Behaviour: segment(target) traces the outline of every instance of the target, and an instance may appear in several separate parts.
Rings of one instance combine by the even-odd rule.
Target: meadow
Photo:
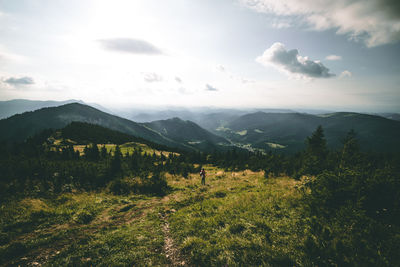
[[[125,155],[128,153],[131,154],[136,150],[138,150],[142,151],[142,154],[146,153],[150,155],[155,154],[158,156],[160,156],[162,152],[165,156],[166,155],[173,152],[164,151],[156,149],[154,149],[145,144],[134,142],[128,142],[119,146],[122,154]],[[98,149],[100,150],[103,146],[106,148],[108,154],[109,153],[114,154],[117,145],[115,144],[97,144]],[[81,156],[83,156],[86,145],[73,145],[75,151],[79,151]],[[180,154],[175,152],[172,154],[178,155]]]
[[[122,266],[199,265],[215,266],[228,265],[295,265],[301,261],[302,255],[298,247],[303,241],[304,231],[308,230],[302,218],[301,203],[302,191],[300,182],[287,177],[265,178],[264,173],[248,171],[230,172],[211,166],[206,166],[207,184],[201,187],[198,174],[190,174],[187,179],[180,176],[166,175],[170,191],[166,196],[132,195],[113,195],[107,189],[91,193],[75,191],[61,194],[54,198],[25,198],[15,202],[3,203],[0,210],[1,225],[0,262],[1,266],[16,265],[42,265],[46,266],[63,265],[105,266],[116,265]]]

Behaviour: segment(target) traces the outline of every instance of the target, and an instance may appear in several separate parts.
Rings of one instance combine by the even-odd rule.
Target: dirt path
[[[159,213],[159,215],[163,223],[162,229],[164,234],[164,245],[163,249],[165,254],[167,258],[170,262],[172,267],[173,266],[189,266],[185,260],[183,258],[179,250],[174,244],[174,242],[170,234],[170,229],[168,219],[168,215],[163,212],[164,213]]]

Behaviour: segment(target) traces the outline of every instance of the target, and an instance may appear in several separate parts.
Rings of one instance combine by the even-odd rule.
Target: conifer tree
[[[341,153],[340,163],[339,168],[344,168],[354,166],[358,163],[359,155],[359,146],[355,131],[352,128],[347,134],[343,140],[342,139],[343,147]]]
[[[93,143],[91,149],[91,159],[95,161],[99,160],[100,156],[100,153],[98,147],[96,143]]]
[[[327,151],[326,141],[324,135],[323,129],[321,125],[319,125],[315,131],[311,136],[307,138],[307,153],[314,156],[323,159],[327,156],[328,149]]]
[[[314,175],[319,173],[326,168],[326,162],[328,151],[324,134],[322,126],[320,124],[310,137],[307,137],[306,142],[307,145],[304,158],[303,166],[301,171],[303,174]]]
[[[111,162],[111,173],[114,175],[118,175],[121,171],[121,157],[122,157],[120,149],[118,145],[117,145],[115,149],[114,155]]]
[[[108,155],[107,150],[104,144],[101,148],[100,153],[100,157],[103,159],[107,158]]]

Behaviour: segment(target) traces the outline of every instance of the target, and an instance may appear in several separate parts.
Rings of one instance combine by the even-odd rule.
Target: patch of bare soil
[[[164,234],[164,245],[163,249],[167,259],[170,261],[170,266],[189,266],[187,262],[182,256],[179,250],[175,245],[173,240],[170,234],[170,229],[168,219],[168,215],[163,212],[164,213],[159,213],[159,215],[163,223],[162,229]]]

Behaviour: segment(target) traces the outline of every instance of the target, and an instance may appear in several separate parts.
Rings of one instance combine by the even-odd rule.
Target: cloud
[[[400,41],[400,2],[397,0],[338,0],[334,1],[328,0],[304,0],[300,1],[296,0],[238,0],[247,7],[262,13],[273,14],[284,19],[293,21],[284,26],[297,25],[302,24],[314,30],[322,30],[335,29],[338,34],[346,34],[350,39],[364,42],[368,47],[372,47],[390,43],[394,43]],[[277,27],[281,27],[278,23]]]
[[[334,76],[334,74],[330,73],[328,68],[324,66],[321,62],[317,61],[313,61],[305,57],[300,56],[297,49],[290,50],[286,50],[285,46],[281,43],[278,42],[273,44],[270,48],[264,51],[263,55],[257,58],[256,61],[266,66],[271,65],[276,68],[284,72],[290,76],[301,78],[328,78]]]
[[[176,82],[181,83],[182,83],[182,79],[176,76],[175,79]]]
[[[342,74],[339,75],[339,79],[340,78],[352,77],[352,73],[350,71],[346,70],[340,73]]]
[[[289,28],[292,26],[290,22],[284,21],[283,22],[281,21],[279,22],[273,22],[272,25],[274,28],[280,29]]]
[[[341,56],[335,55],[328,55],[326,58],[326,60],[335,61],[340,60],[343,58]]]
[[[218,89],[214,87],[209,84],[206,84],[206,89],[204,90],[209,91],[218,91]]]
[[[103,47],[108,50],[136,54],[152,55],[156,55],[163,54],[163,52],[152,44],[146,41],[138,39],[124,38],[113,38],[109,39],[104,39],[98,40]]]
[[[5,83],[16,86],[17,85],[31,85],[35,83],[32,77],[25,76],[20,78],[11,77],[4,80]]]
[[[143,75],[144,80],[147,82],[160,82],[164,79],[163,78],[161,75],[157,75],[159,74],[152,72],[154,73],[142,73]]]

